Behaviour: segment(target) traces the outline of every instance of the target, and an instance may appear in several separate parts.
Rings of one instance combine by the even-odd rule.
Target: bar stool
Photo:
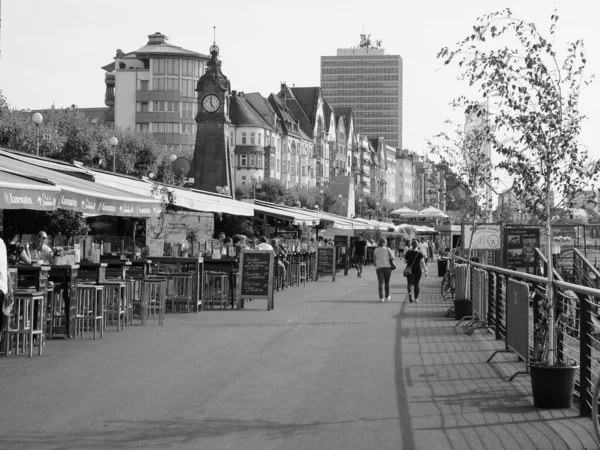
[[[170,301],[170,310],[177,313],[180,308],[185,307],[185,311],[189,313],[192,312],[191,305],[192,305],[193,287],[193,279],[192,275],[186,275],[181,274],[177,275],[172,275],[169,280],[170,281],[167,293],[167,301]]]
[[[133,326],[133,314],[134,316],[133,308],[133,304],[135,285],[135,279],[128,278],[124,280],[126,285],[125,306],[125,326]]]
[[[77,293],[76,304],[75,327],[75,339],[78,335],[85,338],[85,332],[89,330],[90,325],[93,329],[93,339],[96,340],[97,330],[100,329],[100,338],[103,338],[103,332],[105,327],[104,320],[105,309],[104,300],[104,287],[100,285],[86,284],[78,284],[76,288]]]
[[[304,285],[304,287],[306,287],[306,283],[308,280],[307,276],[308,276],[307,266],[307,262],[299,262],[298,265],[298,284],[299,286],[302,282]]]
[[[104,322],[105,328],[108,321],[112,322],[116,317],[117,327],[117,331],[119,331],[119,325],[123,331],[126,320],[125,316],[126,312],[125,308],[127,283],[116,280],[111,280],[98,284],[105,287],[105,301]]]
[[[158,320],[160,326],[164,325],[164,320],[166,297],[166,286],[167,282],[166,278],[158,277],[148,277],[141,280],[140,295],[140,301],[142,326],[145,325],[146,318],[151,316],[158,315]]]
[[[206,305],[213,309],[216,301],[221,305],[221,309],[225,309],[227,305],[229,295],[228,288],[228,274],[219,272],[205,272],[205,293],[204,300]]]
[[[42,356],[42,342],[44,331],[44,323],[45,315],[44,302],[46,293],[27,290],[17,290],[14,294],[14,301],[13,310],[8,320],[7,328],[5,334],[7,341],[5,348],[5,354],[7,357],[11,350],[11,337],[14,336],[15,344],[15,355],[19,354],[19,347],[21,347],[22,353],[29,350],[29,357],[33,357],[34,337],[38,337],[38,355]]]

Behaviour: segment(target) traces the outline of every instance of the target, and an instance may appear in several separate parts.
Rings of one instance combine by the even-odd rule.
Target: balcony
[[[105,95],[105,105],[111,108],[114,108],[115,102],[115,96],[114,92],[107,92]]]
[[[107,73],[105,76],[105,84],[108,86],[114,87],[115,85],[115,74],[113,73]]]

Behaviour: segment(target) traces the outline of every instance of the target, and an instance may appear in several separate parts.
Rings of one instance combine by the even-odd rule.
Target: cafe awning
[[[174,205],[195,211],[223,213],[241,216],[254,216],[254,210],[251,205],[243,202],[234,200],[230,198],[217,195],[213,195],[196,190],[167,185],[161,185],[151,181],[142,180],[127,176],[117,175],[103,171],[91,170],[94,176],[96,183],[112,187],[120,187],[137,194],[156,198],[160,200],[161,193],[159,191],[163,188],[167,190],[170,194]]]
[[[156,199],[97,184],[91,181],[48,169],[40,165],[41,160],[27,161],[19,154],[19,158],[13,158],[11,152],[1,151],[0,156],[0,170],[16,173],[26,177],[35,178],[49,184],[53,184],[60,190],[56,204],[56,208],[80,212],[92,215],[106,215],[126,217],[148,217],[160,214],[161,208],[160,202]]]
[[[55,209],[59,198],[60,189],[53,183],[33,177],[24,176],[10,171],[0,170],[0,209],[17,209],[40,210],[51,211]]]

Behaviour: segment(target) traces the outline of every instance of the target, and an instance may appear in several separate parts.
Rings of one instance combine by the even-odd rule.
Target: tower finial
[[[213,44],[216,44],[216,26],[213,26]]]

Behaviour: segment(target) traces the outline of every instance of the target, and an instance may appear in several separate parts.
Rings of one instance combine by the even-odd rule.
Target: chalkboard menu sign
[[[267,310],[273,309],[273,274],[274,252],[265,250],[243,250],[240,255],[239,266],[239,282],[237,288],[237,308],[240,309],[241,305],[241,299],[267,299]]]
[[[317,269],[315,275],[315,280],[318,280],[318,277],[324,275],[332,275],[332,281],[335,281],[335,267],[334,267],[336,248],[334,247],[317,247]]]
[[[348,256],[348,248],[349,236],[334,235],[334,244],[336,248],[336,270],[344,270],[344,275],[347,275],[348,265],[347,266]]]

